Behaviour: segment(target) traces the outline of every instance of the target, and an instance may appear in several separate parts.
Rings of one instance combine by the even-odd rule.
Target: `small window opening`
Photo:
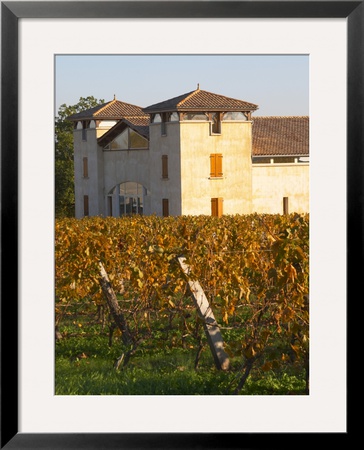
[[[88,195],[84,195],[84,215],[85,217],[89,216],[89,197]]]
[[[166,124],[168,120],[168,116],[167,113],[162,113],[161,118],[162,116],[161,129],[161,134],[162,136],[166,136],[167,134],[167,129]]]
[[[162,213],[163,217],[168,217],[169,215],[169,199],[162,199]]]
[[[168,155],[162,155],[162,177],[163,179],[167,179],[168,177]]]
[[[211,123],[211,133],[214,134],[221,134],[221,113],[217,112],[212,114],[211,117],[212,122]]]
[[[283,197],[283,213],[284,215],[288,215],[289,214],[288,201],[288,197]]]
[[[88,178],[88,159],[89,158],[85,157],[83,159],[83,176],[84,178]]]

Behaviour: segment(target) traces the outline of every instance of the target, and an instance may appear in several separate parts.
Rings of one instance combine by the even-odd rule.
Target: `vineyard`
[[[134,362],[162,355],[179,354],[200,375],[206,369],[211,380],[211,393],[218,393],[217,385],[224,384],[224,394],[246,394],[249,379],[258,380],[271,377],[284,379],[285,375],[292,374],[302,382],[298,391],[281,393],[309,394],[309,216],[296,214],[284,215],[253,215],[220,217],[200,216],[187,216],[162,218],[154,216],[131,216],[120,218],[57,219],[55,225],[55,274],[56,382],[62,378],[57,373],[57,360],[67,354],[71,362],[82,367],[82,376],[86,376],[91,352],[96,359],[100,354],[89,348],[91,340],[97,338],[103,350],[98,350],[106,357],[107,372],[122,384],[122,376],[132,370]],[[190,280],[198,280],[222,337],[224,350],[229,357],[229,366],[222,369],[215,364],[209,348],[207,327],[204,317],[198,314],[191,290]],[[77,343],[77,355],[69,351],[71,340]],[[180,262],[182,256],[189,269],[188,273],[182,270]],[[216,379],[216,392],[213,384]]]

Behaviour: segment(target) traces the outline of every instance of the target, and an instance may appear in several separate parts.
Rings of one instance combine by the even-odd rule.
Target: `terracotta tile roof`
[[[144,116],[145,114],[139,106],[134,105],[117,100],[113,100],[108,102],[78,113],[72,115],[67,118],[72,121],[79,120],[91,119],[106,120],[119,120],[125,117],[133,117]]]
[[[144,116],[135,117],[127,119],[123,119],[122,121],[126,123],[129,126],[140,134],[148,139],[149,139],[149,129],[150,119],[148,115],[144,115]]]
[[[253,138],[252,151],[253,156],[305,156],[309,155],[309,116],[284,117],[276,116],[278,117],[253,117],[252,134]]]
[[[98,143],[101,147],[105,147],[109,143],[115,139],[126,127],[130,127],[132,129],[142,136],[149,140],[149,125],[150,121],[148,115],[138,117],[121,120],[103,135],[98,139]]]
[[[198,89],[184,94],[144,108],[142,109],[146,113],[150,113],[168,111],[247,111],[252,111],[258,109],[257,105],[241,100],[239,100]]]

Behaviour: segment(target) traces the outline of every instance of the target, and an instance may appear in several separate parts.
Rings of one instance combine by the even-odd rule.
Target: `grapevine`
[[[183,336],[192,335],[201,350],[201,335],[196,331],[198,322],[188,291],[185,277],[177,261],[178,256],[184,256],[195,279],[199,280],[222,329],[233,330],[226,333],[225,343],[232,357],[240,358],[241,377],[235,391],[240,390],[254,365],[266,372],[287,364],[301,364],[308,374],[309,324],[309,214],[271,215],[227,215],[220,218],[205,216],[183,216],[179,217],[133,216],[114,218],[57,219],[55,226],[55,313],[57,326],[61,328],[62,320],[68,315],[76,315],[80,312],[96,315],[98,309],[106,305],[100,282],[99,262],[104,266],[136,342],[151,335],[158,336],[172,345],[183,345]],[[156,320],[160,326],[156,330]]]

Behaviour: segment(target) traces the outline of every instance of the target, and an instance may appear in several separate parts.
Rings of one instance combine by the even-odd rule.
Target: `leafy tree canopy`
[[[69,105],[63,104],[59,107],[58,114],[55,119],[55,211],[56,217],[74,217],[74,176],[73,153],[73,123],[66,119],[71,115],[94,107],[105,102],[103,99],[97,99],[92,96],[85,97],[80,97],[79,102],[74,105]]]

